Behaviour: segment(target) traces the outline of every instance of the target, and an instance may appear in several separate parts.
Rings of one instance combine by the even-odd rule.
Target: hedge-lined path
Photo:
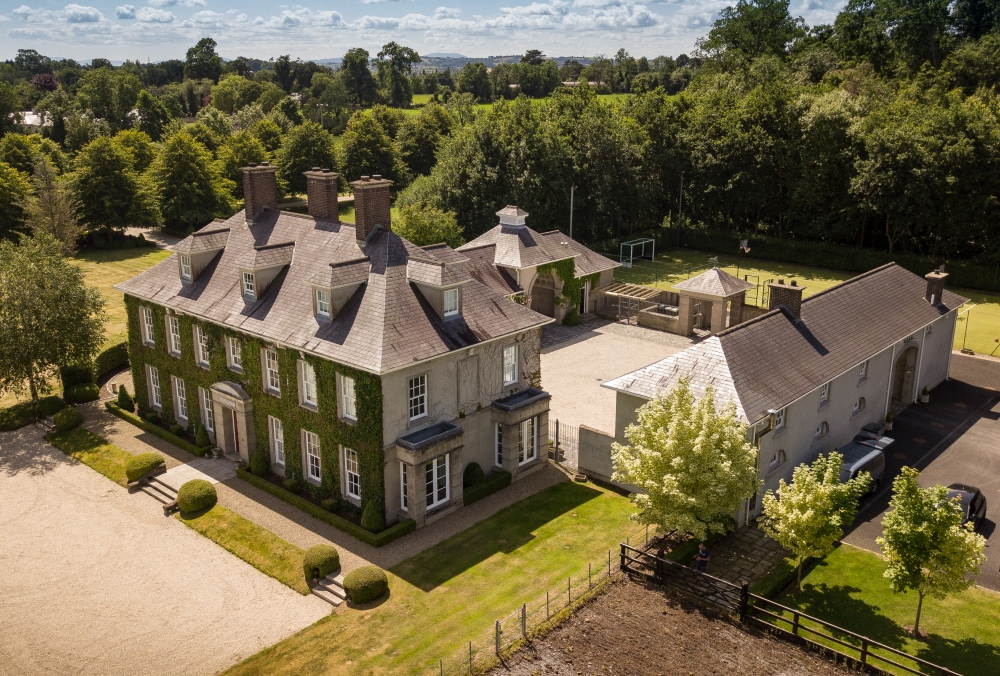
[[[193,676],[212,675],[330,614],[330,606],[316,597],[302,595],[258,571],[176,520],[165,517],[150,497],[132,495],[82,463],[73,460],[42,440],[43,430],[33,424],[13,432],[0,433],[0,570],[0,675],[66,674],[111,676],[145,673]]]
[[[216,484],[220,504],[303,549],[316,544],[331,544],[339,550],[344,573],[363,565],[372,564],[387,569],[465,530],[505,508],[558,482],[570,480],[564,472],[551,464],[510,486],[458,511],[448,517],[379,548],[372,547],[237,477],[231,478]],[[84,426],[133,455],[156,450],[165,456],[168,473],[178,466],[197,460],[195,456],[111,414],[100,401],[78,407],[85,417]],[[162,513],[160,503],[144,493],[136,493],[137,499],[146,502],[150,510]]]

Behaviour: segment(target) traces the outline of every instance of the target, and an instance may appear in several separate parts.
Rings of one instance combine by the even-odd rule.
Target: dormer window
[[[327,319],[331,319],[330,304],[330,291],[325,289],[318,289],[314,289],[315,311],[316,316],[322,318]]]
[[[454,316],[459,314],[459,293],[458,289],[449,289],[444,291],[444,317]]]
[[[255,298],[255,285],[254,274],[251,272],[242,272],[242,285],[244,297]]]
[[[187,281],[192,281],[191,257],[187,255],[180,255],[179,257],[180,261],[181,275],[182,280]]]

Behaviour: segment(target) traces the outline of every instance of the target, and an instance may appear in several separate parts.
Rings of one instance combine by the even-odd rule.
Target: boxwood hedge
[[[68,407],[54,413],[54,419],[56,430],[61,433],[67,432],[79,426],[83,421],[82,415],[74,408]]]
[[[98,399],[100,394],[100,387],[95,383],[79,383],[72,386],[65,391],[64,395],[67,400],[76,403],[84,403]]]
[[[323,578],[340,568],[340,560],[338,550],[329,544],[319,544],[311,547],[305,552],[303,559],[303,571],[306,581],[310,582],[314,577]]]
[[[181,512],[186,514],[206,510],[214,506],[217,502],[217,493],[215,488],[209,481],[198,479],[185,482],[178,492],[177,503]]]
[[[379,598],[388,590],[388,580],[385,572],[376,566],[368,565],[352,570],[344,579],[344,588],[349,598],[353,603],[360,604]]]
[[[133,456],[128,462],[126,466],[126,477],[128,482],[134,482],[165,462],[163,456],[158,453],[152,452],[147,452]]]

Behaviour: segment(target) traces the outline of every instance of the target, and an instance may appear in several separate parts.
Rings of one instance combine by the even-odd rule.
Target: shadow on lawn
[[[948,639],[932,633],[923,641],[924,647],[916,654],[920,658],[939,665],[945,666],[966,676],[984,676],[996,674],[1000,660],[1000,646],[981,643],[972,638],[959,640]]]
[[[564,481],[506,508],[469,529],[442,542],[394,567],[391,572],[425,592],[435,588],[498,553],[510,554],[534,539],[534,531],[579,506],[602,495],[602,492],[578,483]]]
[[[802,592],[793,596],[785,596],[779,602],[790,607],[796,608],[814,617],[866,636],[885,645],[898,649],[903,649],[908,637],[904,629],[893,620],[882,613],[880,608],[853,596],[861,592],[860,588],[843,585],[811,584],[805,583]],[[836,638],[852,643],[858,643],[851,636],[837,632],[831,632]]]

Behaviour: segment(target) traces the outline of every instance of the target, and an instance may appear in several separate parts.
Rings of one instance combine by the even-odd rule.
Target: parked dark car
[[[949,485],[948,499],[959,497],[961,501],[961,507],[963,514],[963,524],[972,522],[975,530],[979,528],[985,518],[987,509],[987,500],[979,488],[959,483]]]
[[[846,482],[854,478],[862,472],[868,472],[872,478],[869,488],[869,493],[876,493],[885,474],[885,457],[882,451],[867,445],[856,442],[852,442],[837,450],[843,457],[843,467],[840,478],[842,482]]]

